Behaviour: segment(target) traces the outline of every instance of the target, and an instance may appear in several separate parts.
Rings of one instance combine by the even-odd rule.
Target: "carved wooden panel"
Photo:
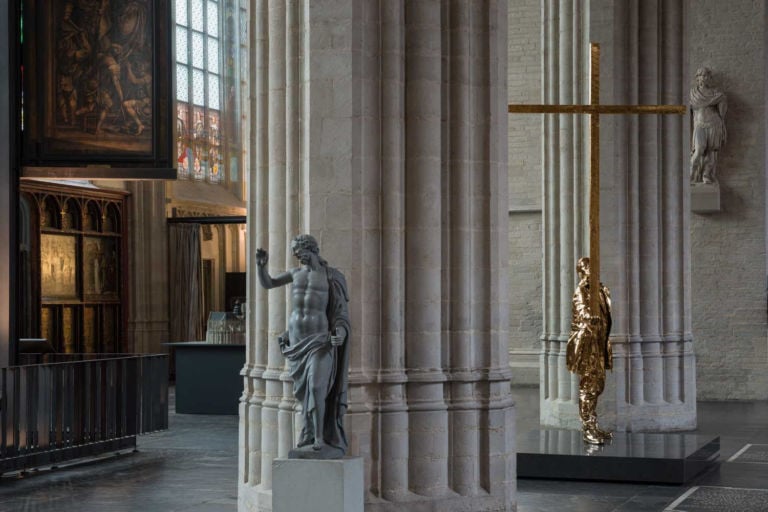
[[[23,182],[20,189],[37,212],[32,222],[32,253],[30,266],[31,272],[39,272],[39,286],[31,292],[36,296],[29,303],[38,305],[40,315],[39,336],[49,339],[56,350],[63,353],[98,353],[131,351],[122,342],[125,324],[126,280],[125,203],[127,194],[119,191],[91,189],[35,182]]]

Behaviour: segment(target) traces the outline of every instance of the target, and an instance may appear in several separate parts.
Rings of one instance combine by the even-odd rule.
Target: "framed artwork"
[[[76,242],[75,236],[51,234],[41,234],[40,241],[41,265],[41,294],[43,298],[77,298],[77,290],[76,281],[77,277]]]
[[[93,296],[118,298],[120,258],[117,238],[96,237],[86,236],[83,240],[83,292],[86,297]]]
[[[110,169],[120,169],[117,177],[126,178],[125,168],[144,168],[139,177],[146,178],[148,168],[168,170],[174,168],[172,119],[173,93],[171,67],[171,2],[164,0],[24,0],[23,8],[22,77],[23,112],[22,127],[24,176],[36,175],[27,168],[85,167],[100,168],[104,177],[112,177]],[[63,177],[71,177],[73,171],[62,171]],[[46,172],[46,177],[55,174],[55,170]]]

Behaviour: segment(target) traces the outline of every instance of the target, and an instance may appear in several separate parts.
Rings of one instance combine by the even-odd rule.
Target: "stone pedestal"
[[[708,184],[702,183],[691,184],[691,211],[698,213],[711,213],[721,211],[720,202],[720,189],[718,183],[712,183]]]
[[[274,459],[272,466],[273,477],[272,512],[314,512],[319,511],[362,512],[364,505],[363,478],[363,461],[360,456],[335,460]]]

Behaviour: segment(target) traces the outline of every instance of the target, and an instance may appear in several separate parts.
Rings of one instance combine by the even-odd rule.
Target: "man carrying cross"
[[[607,370],[612,369],[612,352],[609,338],[612,324],[610,291],[601,282],[599,289],[599,309],[593,310],[590,306],[590,265],[589,258],[583,257],[578,260],[577,267],[579,282],[573,297],[571,331],[567,345],[566,362],[568,370],[579,375],[579,413],[583,428],[583,440],[590,444],[602,444],[612,437],[612,433],[599,429],[596,412],[598,396],[603,392]]]
[[[599,192],[600,188],[599,153],[599,115],[604,114],[682,114],[686,112],[685,105],[601,105],[599,101],[599,45],[592,43],[590,47],[590,102],[586,105],[508,105],[508,113],[587,114],[590,118],[589,254],[589,258],[581,258],[578,263],[579,282],[573,299],[572,329],[567,348],[567,368],[580,375],[579,396],[579,410],[582,421],[585,442],[592,444],[602,444],[611,437],[611,433],[598,429],[596,411],[597,399],[604,389],[605,369],[611,369],[612,364],[609,338],[611,322],[610,297],[608,290],[599,280],[600,267]]]

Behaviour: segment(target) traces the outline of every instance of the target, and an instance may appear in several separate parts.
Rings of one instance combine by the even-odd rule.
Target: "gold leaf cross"
[[[512,104],[508,106],[508,113],[574,114],[588,114],[590,118],[590,176],[589,199],[589,219],[590,241],[589,247],[590,267],[590,311],[599,311],[599,281],[600,266],[599,243],[599,176],[599,114],[684,114],[687,106],[681,105],[601,105],[599,101],[600,76],[599,69],[600,51],[598,43],[590,43],[590,93],[589,104],[583,105]]]

